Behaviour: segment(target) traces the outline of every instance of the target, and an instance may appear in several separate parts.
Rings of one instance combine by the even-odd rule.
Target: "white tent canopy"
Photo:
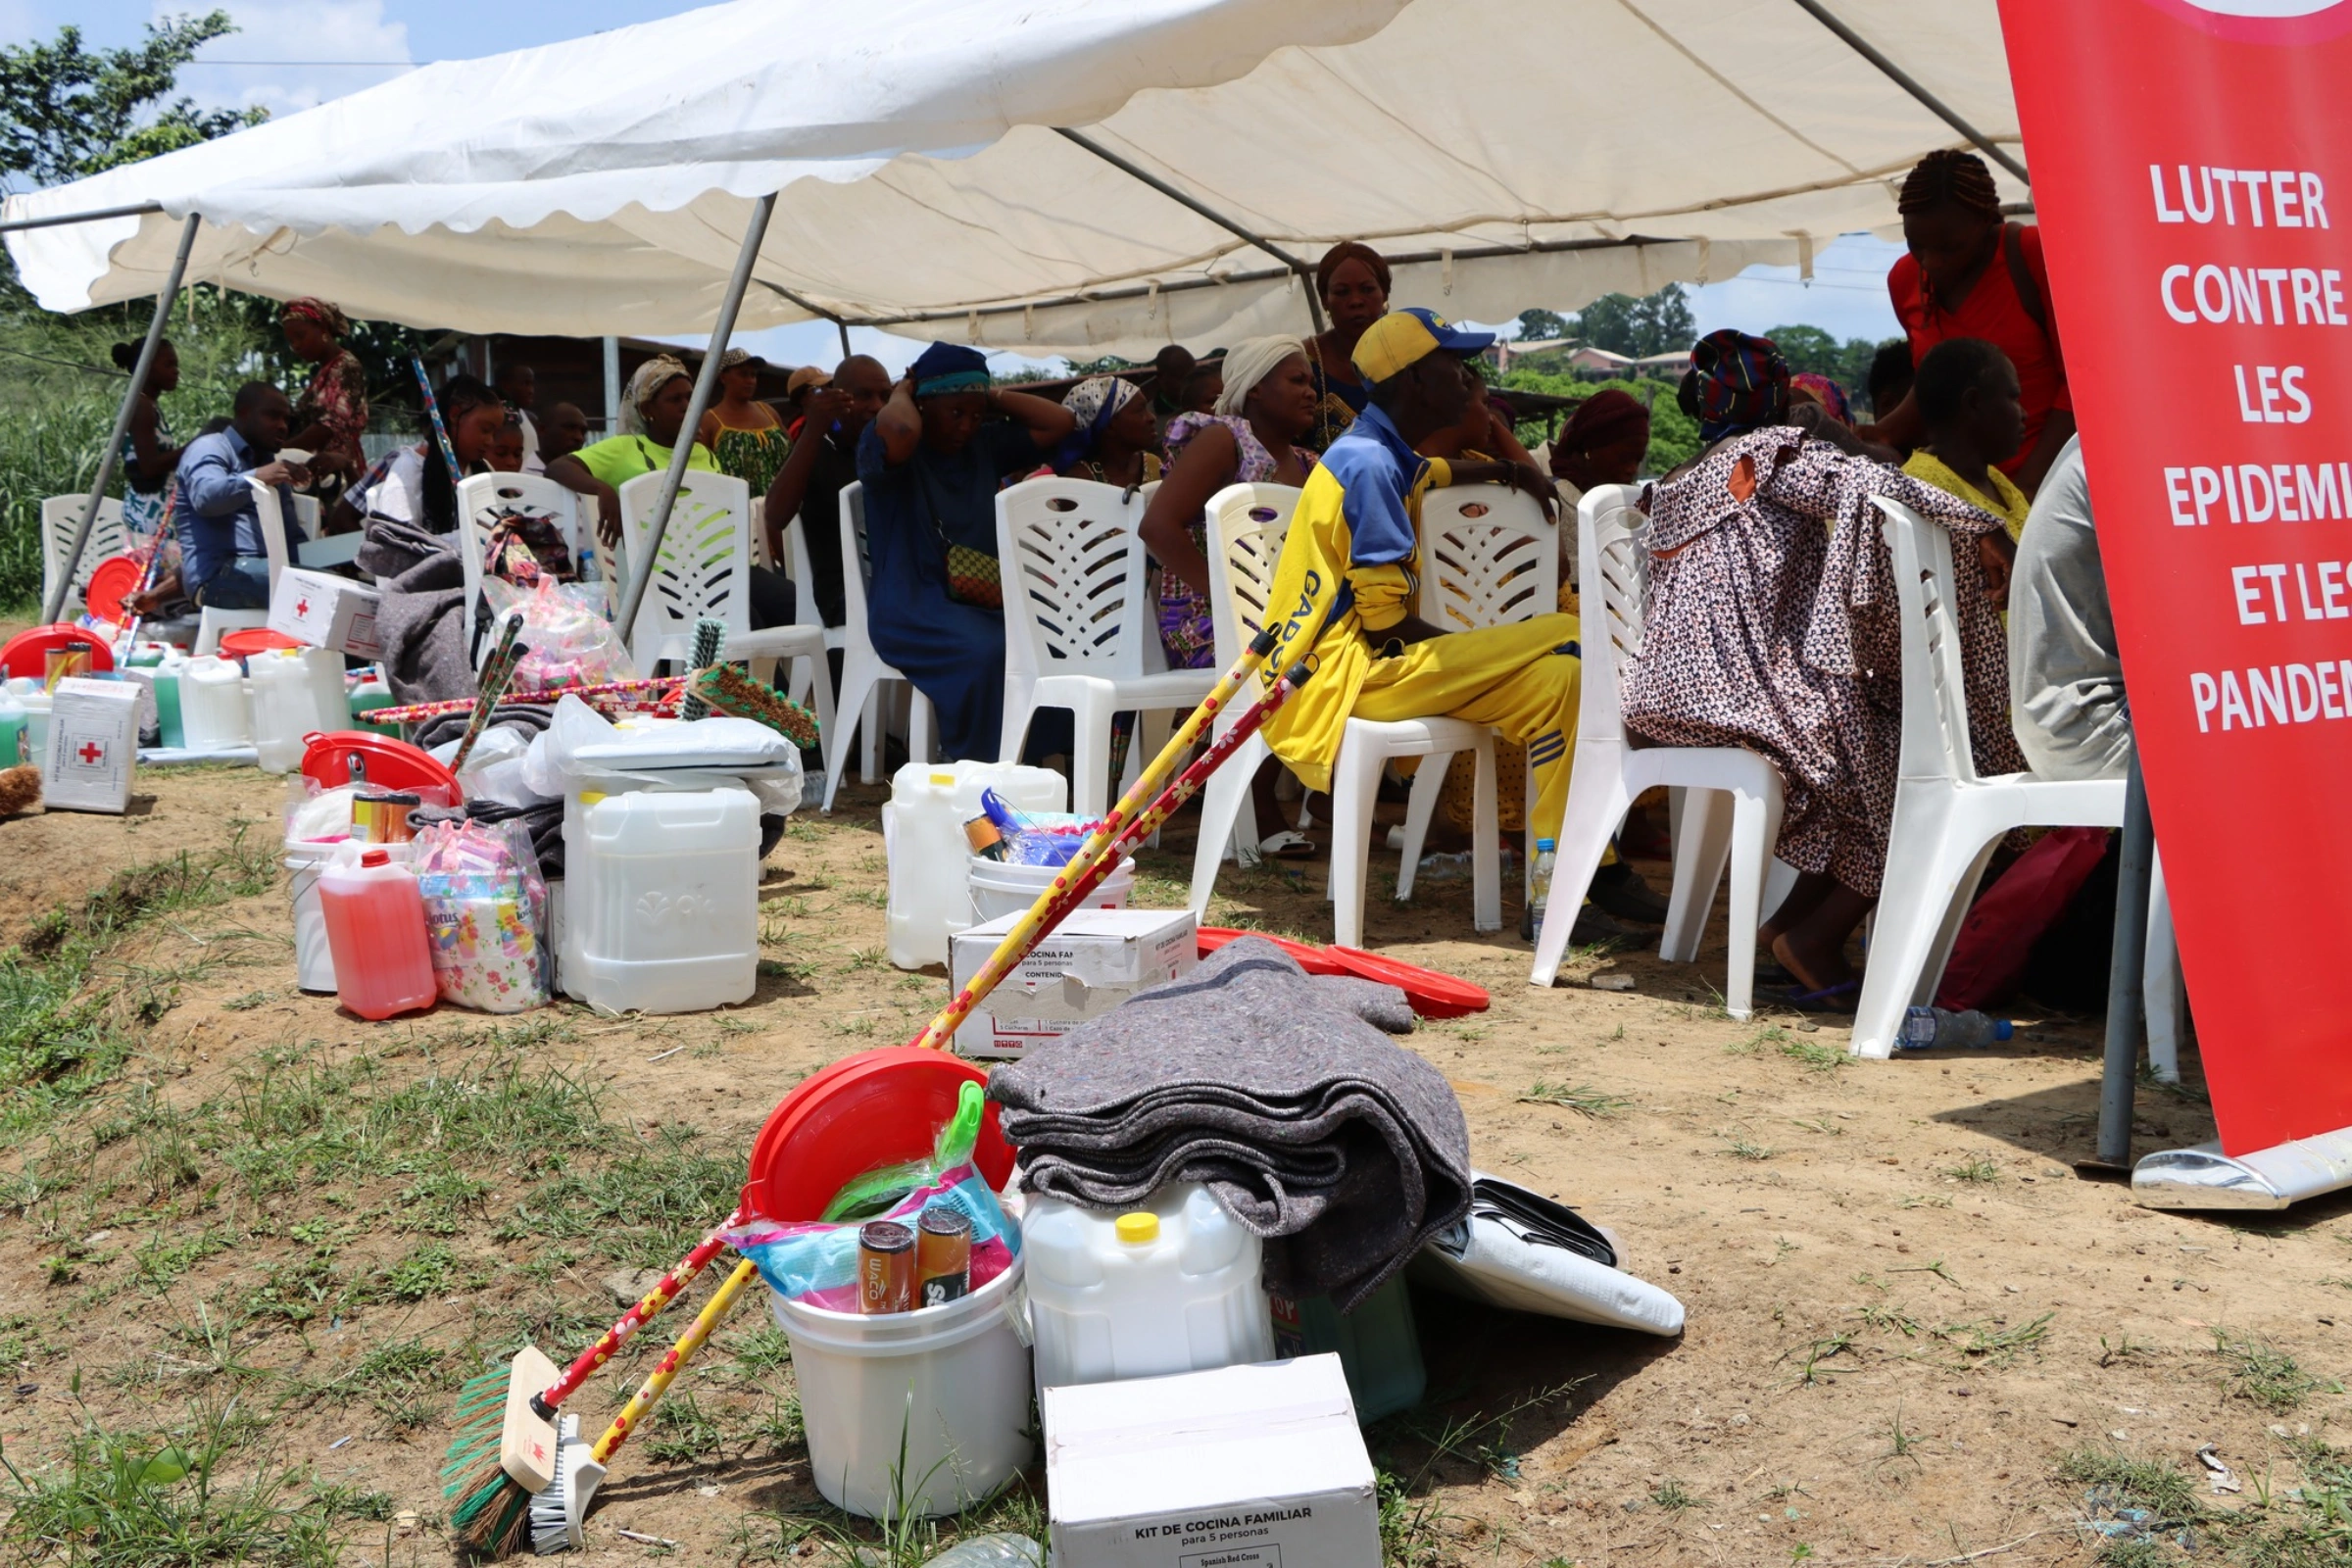
[[[889,0],[859,7],[740,0],[697,13],[490,60],[438,66],[252,131],[8,203],[11,220],[154,202],[159,212],[9,235],[22,275],[45,306],[69,310],[154,293],[188,213],[204,215],[188,275],[266,295],[324,294],[363,317],[464,329],[574,334],[687,332],[711,323],[755,195],[781,191],[739,323],[745,329],[828,318],[1019,350],[1129,354],[1308,324],[1295,265],[1341,238],[1363,238],[1399,260],[1396,298],[1478,319],[1733,273],[1751,261],[1802,261],[1817,238],[1893,223],[1892,186],[1914,160],[1961,134],[1792,0]],[[1993,0],[1827,0],[1837,17],[1974,128],[2008,150],[2019,142]]]

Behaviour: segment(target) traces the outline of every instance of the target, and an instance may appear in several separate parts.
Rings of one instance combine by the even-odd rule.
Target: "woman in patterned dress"
[[[280,324],[292,353],[316,367],[293,411],[293,431],[285,445],[313,454],[307,466],[313,477],[312,493],[328,503],[368,468],[360,440],[369,418],[365,370],[359,359],[341,344],[352,324],[335,305],[310,296],[289,301],[281,310]]]
[[[779,413],[758,397],[760,377],[767,363],[743,349],[731,346],[722,354],[717,381],[718,399],[701,419],[699,441],[711,451],[720,470],[745,480],[753,499],[764,497],[791,451],[791,442]]]
[[[1388,312],[1392,272],[1386,259],[1368,245],[1348,240],[1330,248],[1319,261],[1314,279],[1329,326],[1310,341],[1308,359],[1317,397],[1317,423],[1305,439],[1316,451],[1326,450],[1369,404],[1369,389],[1356,370],[1351,356],[1363,332]]]
[[[1893,571],[1872,497],[1893,498],[1966,541],[2000,526],[1994,518],[1868,456],[1851,434],[1804,407],[1789,410],[1787,365],[1771,342],[1724,330],[1701,341],[1692,352],[1705,452],[1653,487],[1646,498],[1649,582],[1642,649],[1624,674],[1623,712],[1628,731],[1655,745],[1743,747],[1771,759],[1782,774],[1786,803],[1777,852],[1801,877],[1759,933],[1801,990],[1790,1001],[1848,1011],[1859,983],[1844,956],[1845,941],[1878,897],[1886,853],[1900,746],[1900,635]],[[2022,768],[2007,719],[2006,647],[1978,571],[1958,571],[1954,602],[1977,765],[1988,773]]]

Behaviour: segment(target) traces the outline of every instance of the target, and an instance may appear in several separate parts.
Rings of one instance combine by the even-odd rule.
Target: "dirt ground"
[[[1553,991],[1530,990],[1523,943],[1471,933],[1467,882],[1427,881],[1413,906],[1391,903],[1377,853],[1368,944],[1488,986],[1493,1009],[1411,1038],[1457,1087],[1479,1164],[1565,1200],[1623,1238],[1630,1267],[1687,1303],[1689,1330],[1674,1342],[1417,1299],[1432,1394],[1422,1409],[1372,1428],[1392,1562],[1906,1564],[2347,1560],[2336,1446],[2352,1440],[2341,1383],[2352,1311],[2352,1234],[2341,1200],[2236,1220],[2153,1213],[2069,1166],[2091,1150],[2098,1071],[2095,1022],[2034,1018],[2000,1051],[1852,1063],[1837,1020],[1723,1014],[1721,927],[1696,965],[1579,954]],[[683,1018],[610,1019],[566,1004],[510,1020],[452,1012],[369,1025],[295,990],[282,879],[268,880],[280,785],[249,771],[147,771],[132,817],[38,816],[0,823],[0,942],[31,938],[19,972],[65,945],[36,918],[180,850],[211,872],[130,920],[87,957],[83,1055],[11,1082],[0,1239],[0,1352],[20,1364],[0,1424],[19,1491],[16,1549],[63,1560],[73,1531],[50,1504],[107,1453],[214,1443],[220,1482],[270,1492],[281,1526],[235,1556],[386,1565],[447,1559],[439,1473],[456,1385],[529,1333],[561,1359],[614,1312],[616,1291],[723,1212],[756,1128],[785,1090],[829,1059],[910,1036],[945,996],[941,974],[902,975],[882,957],[884,862],[875,790],[847,789],[834,816],[802,815],[764,867],[761,988],[750,1006]],[[758,1310],[739,1311],[614,1467],[588,1530],[592,1561],[677,1554],[744,1561],[818,1553],[841,1522],[813,1498],[783,1346]],[[1320,869],[1226,873],[1216,919],[1327,940]],[[2212,1136],[2193,1059],[2183,1089],[2141,1088],[2140,1150]],[[1182,822],[1143,863],[1136,904],[1178,906],[1192,848]],[[635,1352],[603,1373],[575,1405],[593,1430],[652,1364]],[[281,1518],[306,1509],[333,1524],[328,1544],[289,1545]],[[1034,1526],[1036,1508],[1014,1499],[995,1521]],[[2241,1489],[2213,1493],[2203,1447]]]

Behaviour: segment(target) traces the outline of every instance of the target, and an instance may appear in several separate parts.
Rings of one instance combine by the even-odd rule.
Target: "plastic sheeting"
[[[1020,351],[1144,354],[1171,339],[1197,345],[1307,324],[1303,285],[1273,256],[1051,129],[1069,124],[1293,257],[1310,261],[1335,239],[1360,237],[1400,258],[1396,298],[1481,319],[1806,258],[1816,238],[1893,224],[1893,185],[1922,152],[1961,140],[1952,128],[1788,0],[888,0],[858,8],[736,0],[734,4],[492,60],[437,66],[250,132],[9,202],[11,219],[156,200],[162,214],[9,235],[22,274],[45,306],[69,310],[151,293],[168,268],[180,217],[206,215],[190,275],[264,295],[328,294],[356,315],[474,331],[684,333],[711,323],[754,194],[783,192],[739,325],[747,329],[826,317]],[[1979,128],[2013,150],[2019,139],[1993,0],[1831,0],[1838,15]]]

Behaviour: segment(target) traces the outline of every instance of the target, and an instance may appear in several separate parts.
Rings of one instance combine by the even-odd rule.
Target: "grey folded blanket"
[[[550,728],[554,711],[553,705],[502,702],[493,707],[484,730],[505,725],[532,735]],[[428,750],[447,742],[460,740],[471,720],[471,710],[447,713],[421,721],[412,735],[414,743]]]
[[[386,681],[398,703],[443,701],[473,696],[478,688],[464,635],[463,566],[456,553],[456,535],[439,535],[409,525],[381,520],[369,525],[357,564],[376,577],[379,596],[377,627]]]
[[[1266,1288],[1296,1300],[1329,1293],[1343,1311],[1353,1309],[1432,1237],[1468,1213],[1471,1192],[1466,1122],[1451,1090],[1437,1068],[1362,1021],[1348,993],[1319,986],[1271,943],[1244,938],[1221,947],[1189,975],[1136,994],[1119,1008],[993,1070],[988,1088],[1031,1190],[1100,1209],[1132,1207],[1169,1181],[1204,1182],[1241,1223],[1265,1240]]]

